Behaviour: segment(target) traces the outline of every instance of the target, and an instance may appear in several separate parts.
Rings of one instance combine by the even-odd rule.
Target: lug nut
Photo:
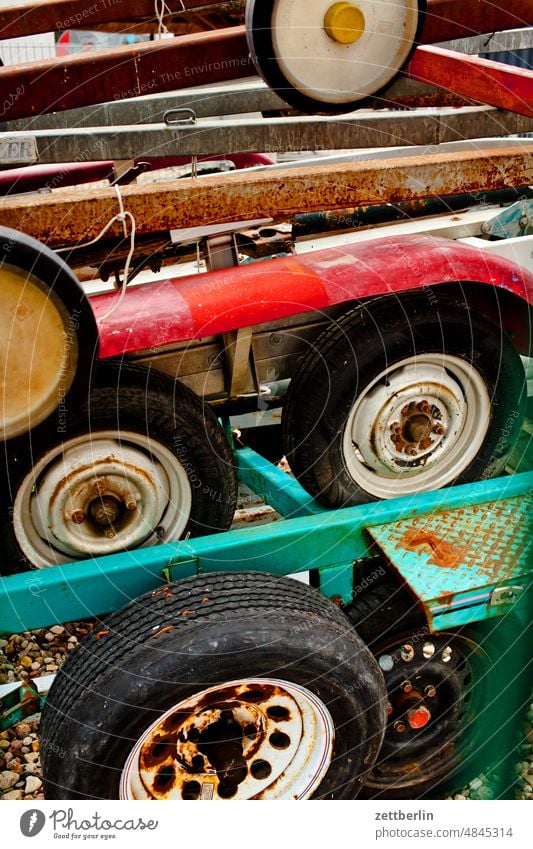
[[[435,424],[433,428],[433,433],[437,435],[441,435],[444,434],[444,428],[442,424]]]
[[[393,431],[397,431],[401,429],[401,424],[398,422],[393,422],[390,426],[390,430]]]
[[[413,689],[413,685],[408,681],[404,681],[401,686],[402,690],[406,693],[410,693]]]
[[[406,453],[410,456],[414,457],[417,456],[417,452],[416,448],[412,447],[410,447],[406,449]]]
[[[404,732],[406,727],[403,721],[398,721],[396,722],[395,722],[393,727],[395,732],[399,733],[403,733]]]
[[[125,505],[127,510],[131,512],[135,510],[137,506],[137,504],[134,498],[132,497],[126,501]]]
[[[430,410],[430,406],[428,402],[427,401],[423,401],[418,403],[417,407],[421,412],[428,413]]]
[[[436,690],[434,686],[430,685],[429,685],[425,687],[424,693],[427,697],[432,698],[436,696]]]
[[[76,524],[82,524],[85,520],[86,517],[84,512],[81,510],[75,510],[71,515],[71,520]]]
[[[104,533],[105,537],[109,539],[113,539],[115,537],[115,533],[111,528],[107,528]]]
[[[101,479],[98,479],[93,482],[93,487],[95,491],[97,494],[101,494],[105,491],[106,487],[105,481]]]
[[[386,711],[387,715],[391,715],[393,712],[393,707],[391,703],[389,702],[388,702],[386,707]]]

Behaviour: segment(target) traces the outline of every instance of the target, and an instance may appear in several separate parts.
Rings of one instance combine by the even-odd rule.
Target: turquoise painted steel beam
[[[295,518],[308,515],[316,515],[327,512],[327,509],[309,495],[295,479],[249,448],[243,448],[235,452],[238,478],[277,512],[285,518]]]
[[[524,495],[533,497],[533,472],[456,487],[448,489],[307,516],[185,541],[132,551],[13,576],[2,579],[0,587],[0,633],[11,633],[54,623],[105,614],[122,606],[132,599],[163,584],[165,573],[174,581],[197,572],[253,570],[282,575],[314,569],[337,567],[370,555],[373,543],[364,531],[370,527],[448,509]]]

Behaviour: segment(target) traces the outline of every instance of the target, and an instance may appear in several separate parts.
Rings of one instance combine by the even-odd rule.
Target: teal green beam
[[[66,621],[106,614],[119,608],[143,593],[155,589],[163,583],[165,572],[174,581],[195,573],[253,570],[282,575],[310,570],[341,566],[370,554],[371,542],[364,530],[369,527],[442,510],[495,500],[533,494],[533,472],[455,487],[449,489],[317,514],[180,542],[151,547],[13,576],[2,579],[0,590],[0,633],[12,633]]]

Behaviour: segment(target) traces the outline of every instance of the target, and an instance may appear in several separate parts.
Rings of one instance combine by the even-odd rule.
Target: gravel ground
[[[77,622],[11,636],[7,639],[0,640],[0,684],[53,674],[80,640],[94,627],[92,622]],[[8,800],[36,800],[43,799],[39,753],[39,714],[35,714],[7,731],[0,732],[0,798]],[[521,729],[523,741],[519,750],[519,760],[516,765],[517,780],[516,793],[518,799],[533,799],[533,701],[530,706]],[[458,800],[491,798],[490,784],[482,774],[449,798]]]
[[[25,633],[0,640],[0,684],[48,675],[55,673],[68,655],[82,638],[89,633],[93,626],[91,622],[60,625]],[[39,714],[34,714],[8,730],[0,733],[0,795],[5,800],[43,799],[39,753]]]

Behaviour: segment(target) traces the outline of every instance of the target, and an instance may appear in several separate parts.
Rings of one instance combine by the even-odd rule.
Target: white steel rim
[[[403,360],[380,373],[359,395],[350,412],[343,434],[343,454],[347,470],[356,484],[371,495],[384,499],[440,488],[454,481],[476,457],[487,435],[491,414],[491,399],[483,376],[470,364],[461,358],[445,354],[424,354]]]
[[[405,63],[413,46],[418,26],[418,0],[359,0],[355,4],[365,18],[364,32],[354,44],[343,44],[332,39],[325,30],[324,19],[335,0],[277,0],[274,5],[271,20],[272,41],[277,64],[288,81],[298,90],[307,96],[325,103],[341,104],[359,100],[380,90],[392,79]]]
[[[169,449],[145,436],[134,432],[106,430],[75,437],[48,451],[34,466],[23,481],[16,495],[13,510],[14,531],[20,547],[27,559],[38,569],[93,556],[102,556],[133,548],[179,539],[189,520],[192,500],[191,489],[185,469]]]
[[[128,800],[253,800],[302,800],[310,798],[318,788],[330,766],[334,741],[334,724],[328,709],[312,692],[299,685],[276,679],[259,678],[229,682],[206,689],[176,704],[146,730],[132,748],[121,775],[120,798]],[[202,742],[206,739],[212,740],[224,722],[227,726],[227,736],[240,753],[238,760],[233,752],[216,745],[211,749]]]

